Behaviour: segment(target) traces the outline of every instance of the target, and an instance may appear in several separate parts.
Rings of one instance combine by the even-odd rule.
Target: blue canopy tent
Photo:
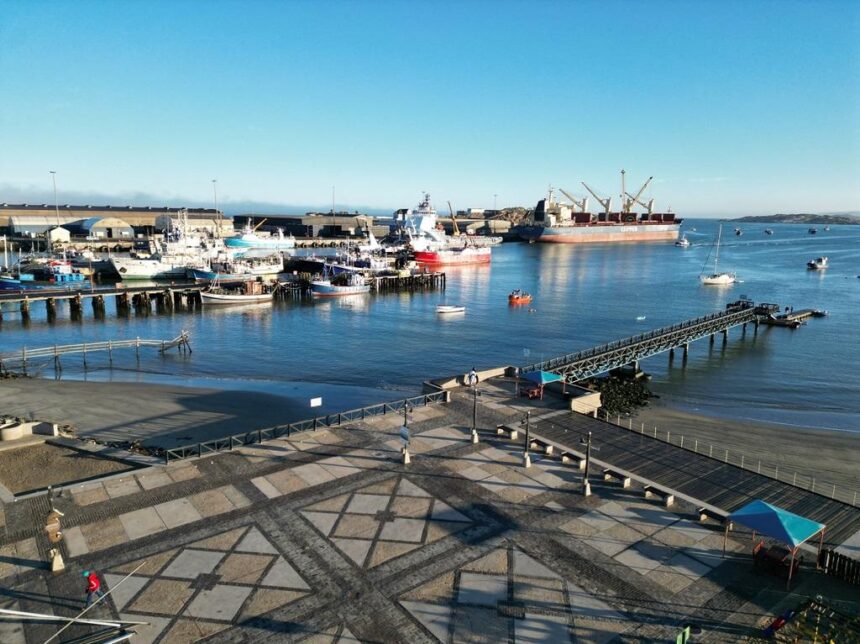
[[[549,383],[561,381],[565,383],[563,376],[552,372],[538,370],[529,372],[522,375],[522,378],[534,383],[539,387],[541,400],[543,396],[543,388]]]
[[[724,538],[724,556],[728,534],[733,522],[737,522],[753,530],[753,539],[757,533],[764,534],[789,546],[791,557],[788,576],[789,585],[793,574],[795,557],[800,545],[820,533],[819,552],[819,558],[822,549],[825,529],[825,525],[806,518],[760,500],[754,500],[729,515],[726,521],[726,528]]]

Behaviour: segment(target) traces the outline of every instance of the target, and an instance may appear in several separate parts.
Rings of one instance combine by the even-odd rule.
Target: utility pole
[[[55,204],[55,209],[57,224],[57,228],[61,227],[60,226],[60,219],[59,214],[57,193],[56,182],[55,178],[56,172],[54,171],[49,171],[52,176],[53,191]],[[52,249],[54,244],[51,244]]]
[[[404,400],[404,407],[403,405],[404,416],[403,425],[400,432],[401,439],[403,440],[402,459],[403,464],[409,464],[411,461],[408,449],[410,438],[410,433],[408,425],[409,418],[408,417],[408,411],[409,409],[408,402]]]
[[[479,438],[477,430],[477,405],[479,393],[478,392],[477,383],[473,387],[473,413],[472,417],[471,438],[471,442],[476,445],[479,442]]]
[[[222,225],[221,216],[218,210],[217,191],[217,179],[212,179],[213,189],[213,195],[215,212],[217,219],[216,218],[218,228],[217,232],[216,237],[221,237],[221,229]]]
[[[531,467],[530,453],[529,455],[530,445],[530,411],[527,411],[525,419],[521,423],[525,425],[525,442],[523,460],[523,464],[526,469]]]

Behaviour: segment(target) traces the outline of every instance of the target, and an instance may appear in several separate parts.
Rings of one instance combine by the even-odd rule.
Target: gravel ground
[[[136,469],[126,464],[63,447],[43,444],[0,452],[0,482],[15,495],[44,487]]]

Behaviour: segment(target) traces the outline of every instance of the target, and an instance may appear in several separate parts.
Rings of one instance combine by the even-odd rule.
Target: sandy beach
[[[260,392],[183,387],[177,385],[107,382],[58,381],[34,379],[0,381],[0,407],[4,414],[28,417],[71,425],[79,436],[109,441],[139,440],[144,444],[171,447],[290,422],[312,416],[306,401]],[[700,452],[714,444],[713,456],[720,456],[728,448],[733,463],[744,453],[746,464],[760,460],[770,474],[778,464],[781,478],[788,480],[796,470],[799,483],[808,484],[802,477],[816,478],[816,485],[825,493],[834,482],[840,490],[859,490],[860,434],[707,417],[673,408],[670,400],[664,396],[638,411],[629,422],[639,428],[643,422],[650,433],[657,426],[662,436],[669,429],[674,442],[685,436],[685,446],[697,440]]]

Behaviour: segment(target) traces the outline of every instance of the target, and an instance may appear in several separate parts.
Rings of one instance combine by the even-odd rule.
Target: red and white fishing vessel
[[[481,247],[467,246],[462,248],[444,248],[436,250],[417,251],[414,253],[416,262],[427,264],[451,266],[462,265],[489,264],[491,260],[491,247]]]

